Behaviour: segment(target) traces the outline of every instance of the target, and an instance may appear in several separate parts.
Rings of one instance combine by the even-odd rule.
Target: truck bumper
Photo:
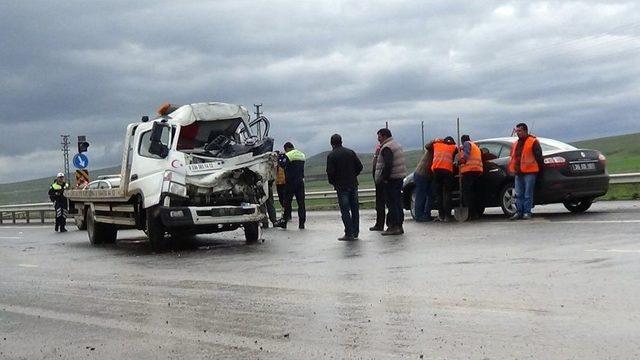
[[[169,228],[173,227],[200,226],[224,224],[239,224],[251,222],[259,222],[265,219],[266,215],[260,212],[258,205],[254,204],[243,206],[221,206],[199,207],[160,207],[160,215],[163,225]]]

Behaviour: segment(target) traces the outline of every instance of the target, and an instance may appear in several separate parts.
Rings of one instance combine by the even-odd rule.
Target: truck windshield
[[[237,118],[231,119],[209,121],[197,121],[190,125],[182,127],[180,133],[177,144],[177,150],[187,150],[200,149],[221,135],[227,136],[228,138],[237,142],[240,140],[237,131],[237,129],[244,124],[241,118]]]

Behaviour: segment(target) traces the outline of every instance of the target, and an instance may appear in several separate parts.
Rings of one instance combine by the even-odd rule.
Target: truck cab
[[[275,178],[276,155],[273,151],[273,139],[268,136],[270,123],[263,117],[250,121],[249,114],[243,106],[210,102],[179,106],[165,105],[159,109],[157,118],[150,120],[145,116],[141,122],[128,125],[126,132],[122,162],[120,187],[116,189],[93,189],[69,191],[70,209],[77,222],[87,228],[92,243],[113,242],[118,229],[132,227],[147,231],[153,250],[166,250],[171,240],[178,241],[181,235],[234,230],[243,226],[247,241],[255,241],[259,238],[260,224],[267,216],[262,209],[269,195],[269,182]]]

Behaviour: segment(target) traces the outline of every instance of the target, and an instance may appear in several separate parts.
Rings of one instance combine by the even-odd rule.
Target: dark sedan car
[[[609,176],[606,170],[606,158],[598,150],[579,149],[562,142],[545,138],[538,138],[543,152],[544,166],[537,179],[534,197],[534,204],[563,203],[568,210],[575,213],[584,212],[589,208],[596,197],[606,194],[609,183]],[[506,215],[512,215],[516,212],[515,199],[514,178],[507,171],[512,146],[516,138],[511,137],[480,140],[475,142],[479,146],[483,153],[484,172],[477,184],[477,197],[479,201],[479,212],[482,213],[486,207],[496,207],[500,206]],[[403,204],[405,209],[410,210],[415,219],[413,202],[415,197],[414,190],[413,173],[405,178],[403,186]],[[457,204],[457,181],[453,195],[454,205]]]

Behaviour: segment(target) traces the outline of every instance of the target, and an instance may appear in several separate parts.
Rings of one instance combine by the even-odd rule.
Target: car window
[[[488,143],[484,143],[478,144],[478,145],[482,152],[484,153],[488,152],[491,156],[489,157],[493,158],[493,157],[497,158],[501,157],[508,156],[508,151],[504,151],[502,150],[504,146],[503,145],[499,143],[487,142]]]
[[[99,187],[97,188],[102,189],[108,189],[110,188],[108,183],[105,181],[100,181],[99,183]]]
[[[99,185],[100,182],[99,181],[96,181],[89,183],[90,184],[86,187],[89,189],[97,189]]]

